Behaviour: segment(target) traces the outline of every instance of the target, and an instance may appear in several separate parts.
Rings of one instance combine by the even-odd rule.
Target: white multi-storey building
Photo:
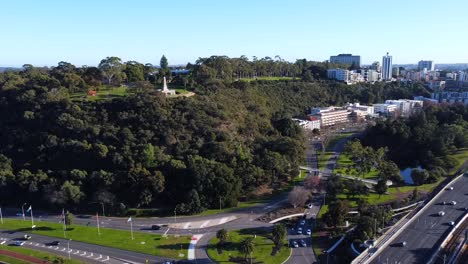
[[[387,100],[386,99],[385,104],[396,105],[397,107],[397,111],[404,117],[408,117],[417,112],[420,111],[423,106],[423,101],[419,100],[400,99],[398,100]]]
[[[387,104],[375,104],[373,105],[374,109],[374,114],[388,115],[392,115],[397,109],[397,105]]]
[[[350,116],[349,118],[350,113],[347,109],[338,107],[327,107],[325,108],[312,108],[309,116],[312,117],[316,118],[321,121],[320,122],[320,127],[332,126],[337,124],[346,123],[350,121]]]
[[[388,81],[392,80],[392,56],[389,56],[389,55],[388,51],[386,56],[383,56],[382,67],[382,78],[384,81]]]
[[[309,120],[305,120],[293,118],[292,120],[298,123],[298,125],[304,128],[305,129],[311,130],[316,129],[320,129],[320,120],[319,120],[315,118],[309,118]]]

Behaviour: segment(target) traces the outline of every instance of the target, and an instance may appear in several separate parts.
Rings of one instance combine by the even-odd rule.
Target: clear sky
[[[60,61],[66,61],[78,65],[97,65],[101,59],[107,56],[118,56],[125,61],[134,60],[144,63],[159,64],[160,57],[164,54],[168,57],[170,64],[183,64],[194,61],[199,57],[217,55],[259,57],[280,55],[284,59],[291,61],[300,58],[323,61],[338,53],[351,53],[360,55],[364,64],[379,60],[388,51],[396,64],[415,63],[422,59],[431,59],[438,63],[468,63],[468,0],[307,0],[126,0],[55,0],[0,0],[0,66],[18,66],[28,63],[38,66],[55,65]]]

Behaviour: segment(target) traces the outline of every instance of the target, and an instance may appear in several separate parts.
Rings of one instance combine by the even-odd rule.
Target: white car
[[[302,234],[302,229],[300,226],[297,230],[297,234]]]
[[[307,229],[306,233],[308,234],[306,235],[311,235],[311,229]]]
[[[447,190],[453,190],[454,188],[455,187],[451,186],[447,188],[445,189]]]
[[[306,206],[310,209],[314,208],[313,207],[313,204],[311,203],[310,203]]]
[[[439,212],[438,213],[439,216],[444,216],[445,214],[445,212],[443,211],[441,211]]]
[[[26,243],[23,241],[18,240],[14,242],[14,245],[17,246],[22,246]]]
[[[299,246],[297,242],[298,241],[293,241],[292,243],[293,247],[298,248]]]
[[[456,201],[451,201],[450,204],[452,205],[456,205],[457,204]]]
[[[300,223],[300,225],[305,225],[306,220],[305,222],[305,220],[301,220]]]
[[[448,225],[453,226],[455,225],[455,222],[454,221],[450,221],[449,220]]]

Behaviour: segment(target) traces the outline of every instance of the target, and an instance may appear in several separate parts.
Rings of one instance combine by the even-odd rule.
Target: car
[[[306,222],[303,218],[300,222],[300,225],[305,225],[305,221]]]
[[[408,244],[407,243],[406,241],[401,241],[403,242],[396,243],[396,246],[404,247]]]
[[[307,245],[305,241],[304,240],[300,240],[300,243],[301,247],[306,247]]]
[[[153,230],[158,230],[162,228],[158,225],[152,225],[151,228]]]
[[[452,186],[448,187],[447,186],[446,190],[454,190],[454,187]]]
[[[306,235],[311,235],[311,229],[307,229],[306,233],[308,234]]]
[[[454,226],[455,224],[455,222],[453,221],[449,221],[448,224],[450,226]]]
[[[24,240],[30,240],[31,238],[31,236],[26,234],[23,236]]]
[[[60,245],[60,241],[53,241],[47,244],[51,246],[56,246]]]
[[[313,207],[313,204],[311,203],[310,203],[306,206],[310,209],[314,208]]]
[[[457,204],[456,201],[452,201],[448,204],[452,205],[456,205]]]
[[[14,242],[14,245],[17,246],[22,246],[26,243],[23,241],[18,240]]]
[[[445,205],[449,203],[445,201],[444,201],[440,203],[443,205]]]
[[[15,214],[17,215],[16,216],[22,217],[24,215],[20,212]]]
[[[297,230],[297,234],[302,234],[302,229],[300,226]]]
[[[439,212],[438,213],[439,216],[444,216],[445,214],[445,212],[443,211],[441,211]]]
[[[293,240],[292,245],[294,248],[298,248],[299,246],[297,242],[298,241],[294,241]]]

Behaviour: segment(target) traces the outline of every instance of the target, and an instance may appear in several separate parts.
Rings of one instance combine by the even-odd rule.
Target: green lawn
[[[127,96],[129,93],[128,88],[125,86],[115,87],[101,86],[96,88],[97,93],[96,96],[89,96],[87,95],[87,91],[82,91],[71,94],[70,98],[73,100],[87,100],[92,101],[117,98]]]
[[[18,259],[12,258],[5,256],[0,255],[0,261],[1,263],[14,264],[29,264],[29,262],[23,261]]]
[[[66,264],[79,264],[84,263],[75,259],[68,260],[66,257],[55,255],[48,253],[40,251],[33,250],[28,248],[20,247],[7,247],[3,246],[5,247],[0,247],[0,249],[15,252],[22,253],[20,254],[31,256],[43,260],[46,258],[50,261],[54,261],[53,260],[58,258],[62,258]],[[22,263],[30,263],[12,258],[1,256],[0,257],[4,257],[7,259],[4,259],[0,258],[0,260],[4,261],[11,264]]]
[[[338,159],[336,168],[334,171],[334,173],[346,175],[353,176],[366,179],[376,178],[377,177],[379,172],[376,168],[372,168],[371,171],[362,175],[355,169],[353,168],[352,167],[354,163],[350,158],[349,156],[345,154],[341,154]]]
[[[231,258],[243,258],[244,256],[238,250],[238,246],[240,241],[248,237],[256,236],[254,239],[254,250],[252,254],[252,257],[255,263],[259,262],[271,264],[281,264],[290,256],[291,250],[286,243],[280,251],[274,256],[271,255],[275,244],[269,239],[270,233],[253,229],[245,229],[228,232],[228,242],[224,246],[221,254],[219,254],[217,247],[218,239],[214,238],[210,240],[207,252],[211,259],[218,263],[240,263]]]
[[[134,232],[134,240],[130,240],[130,231],[109,229],[105,228],[100,229],[101,234],[98,235],[96,227],[92,227],[77,225],[72,225],[67,232],[67,238],[88,243],[117,248],[171,258],[182,259],[186,258],[188,246],[190,242],[190,238],[186,236],[177,237],[171,236],[165,238],[161,235],[138,232]],[[57,223],[43,222],[37,222],[35,230],[30,232],[31,226],[29,221],[5,219],[4,224],[0,225],[0,229],[7,230],[13,230],[35,234],[39,234],[54,237],[63,238],[63,226]],[[184,254],[183,256],[179,254]]]
[[[297,79],[299,78],[289,77],[258,77],[254,78],[242,78],[239,80],[248,82],[253,81],[279,81],[292,80]]]
[[[324,152],[323,152],[318,155],[318,168],[319,170],[323,170],[325,167],[328,161],[331,157],[332,156],[332,152],[328,151]]]
[[[464,162],[468,160],[468,148],[467,148],[460,150],[456,153],[450,156],[452,156],[457,161],[457,165],[451,170],[450,169],[449,174],[452,174],[456,172],[464,163]]]

